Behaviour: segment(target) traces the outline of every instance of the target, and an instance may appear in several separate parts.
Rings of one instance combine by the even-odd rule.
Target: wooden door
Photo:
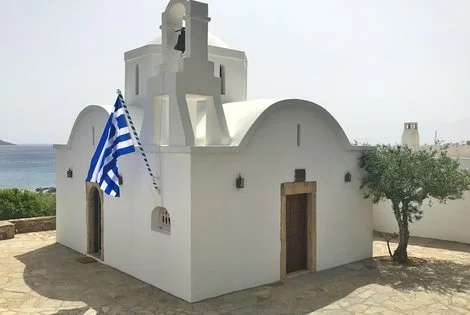
[[[93,203],[93,211],[92,209],[93,215],[93,252],[96,253],[100,253],[101,251],[101,210],[102,212],[101,205],[100,196],[98,191],[97,189],[93,189],[92,201]]]
[[[300,270],[307,270],[307,198],[308,194],[294,194],[286,196],[286,272],[288,273]]]

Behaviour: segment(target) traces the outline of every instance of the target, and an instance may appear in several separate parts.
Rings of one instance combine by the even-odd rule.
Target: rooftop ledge
[[[160,146],[156,145],[144,145],[143,147],[145,152],[150,153],[181,153],[216,152],[237,152],[241,151],[241,146],[220,145],[198,146],[172,146],[164,145]],[[351,146],[345,150],[348,151],[358,151],[373,150],[376,148],[373,146]],[[54,144],[53,147],[57,149],[66,149],[71,148],[66,144]]]

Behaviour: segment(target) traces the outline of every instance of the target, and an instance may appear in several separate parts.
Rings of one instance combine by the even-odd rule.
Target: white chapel
[[[372,256],[372,203],[362,197],[358,156],[364,148],[351,145],[339,123],[321,106],[306,100],[295,99],[273,99],[247,100],[247,59],[243,51],[232,49],[222,40],[207,31],[210,21],[208,4],[190,0],[171,0],[162,14],[161,36],[145,45],[125,53],[125,83],[124,96],[158,188],[154,189],[152,179],[139,151],[120,157],[118,163],[121,180],[121,196],[117,198],[103,194],[95,184],[85,182],[91,159],[109,115],[109,108],[93,105],[85,107],[78,115],[67,143],[55,146],[57,154],[57,242],[153,285],[190,303],[235,291],[283,280],[289,274],[304,270],[314,272],[338,266]]]

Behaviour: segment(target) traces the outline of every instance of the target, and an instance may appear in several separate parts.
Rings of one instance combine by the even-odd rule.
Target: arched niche
[[[151,218],[151,228],[153,231],[160,232],[166,234],[171,234],[171,221],[170,214],[165,207],[157,207],[152,211]]]

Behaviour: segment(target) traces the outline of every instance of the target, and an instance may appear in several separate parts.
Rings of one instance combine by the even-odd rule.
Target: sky
[[[300,98],[312,101],[324,107],[337,119],[351,141],[374,143],[399,143],[404,121],[418,121],[422,143],[433,142],[436,130],[440,140],[449,141],[470,140],[470,1],[466,0],[298,0],[294,1],[256,0],[207,0],[211,20],[208,31],[220,37],[232,47],[246,52],[248,60],[248,98]],[[66,143],[75,118],[89,104],[113,105],[117,88],[124,90],[124,52],[144,45],[160,34],[161,13],[167,4],[167,0],[0,0],[0,139],[21,144],[46,143]]]

